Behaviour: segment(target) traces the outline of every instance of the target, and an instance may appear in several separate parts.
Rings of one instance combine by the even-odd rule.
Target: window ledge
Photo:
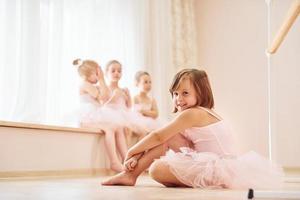
[[[98,129],[93,128],[71,127],[67,127],[52,125],[48,125],[29,123],[19,122],[5,121],[1,121],[0,119],[0,127],[8,127],[17,128],[36,129],[44,130],[61,131],[71,132],[88,133],[103,133],[103,131],[101,131]]]

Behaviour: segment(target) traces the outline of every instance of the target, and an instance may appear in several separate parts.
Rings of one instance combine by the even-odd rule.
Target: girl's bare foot
[[[115,185],[133,186],[134,186],[136,182],[136,178],[132,175],[131,174],[124,171],[112,177],[107,180],[102,182],[101,184],[104,185],[108,186]]]

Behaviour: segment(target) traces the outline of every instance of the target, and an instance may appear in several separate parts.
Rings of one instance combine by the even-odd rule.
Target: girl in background
[[[123,132],[120,131],[127,123],[126,119],[114,107],[118,102],[120,98],[123,98],[124,92],[117,90],[112,92],[105,82],[103,73],[99,65],[94,60],[83,60],[77,59],[72,62],[77,67],[79,75],[83,79],[79,91],[81,103],[80,126],[85,127],[99,128],[105,132],[105,146],[110,162],[110,168],[117,172],[123,171],[122,161],[124,160],[127,149],[126,142],[123,136]],[[118,154],[121,154],[121,162]]]
[[[127,123],[125,127],[118,129],[118,134],[122,135],[122,138],[127,137],[126,141],[130,144],[132,143],[131,139],[132,135],[132,131],[140,137],[142,137],[151,130],[154,130],[149,127],[153,126],[152,120],[145,118],[141,113],[132,111],[131,109],[132,105],[130,93],[127,88],[122,88],[119,86],[119,82],[122,76],[122,66],[120,62],[116,60],[112,60],[107,63],[105,72],[108,82],[108,86],[111,94],[112,93],[118,90],[119,96],[114,103],[113,108],[119,112],[125,119],[126,117]],[[121,153],[122,158],[124,159],[127,151],[124,143]],[[144,112],[155,117],[158,113],[146,110],[141,111]],[[155,105],[156,108],[156,102]]]
[[[140,131],[138,132],[142,135],[140,135],[140,139],[146,135],[146,134],[155,129],[159,128],[161,124],[159,122],[157,119],[159,114],[156,101],[154,98],[149,96],[149,92],[150,92],[152,87],[152,83],[151,78],[148,72],[142,71],[138,71],[135,75],[135,84],[140,92],[133,98],[133,107],[134,111],[139,115],[136,116],[138,122]]]

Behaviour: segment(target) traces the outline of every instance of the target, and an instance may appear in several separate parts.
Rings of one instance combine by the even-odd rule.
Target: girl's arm
[[[102,101],[107,102],[105,101],[109,100],[110,96],[110,91],[106,83],[105,82],[103,72],[101,68],[99,68],[101,67],[97,68],[98,84],[100,95],[101,93],[101,98],[100,98],[97,100]]]
[[[126,98],[126,104],[127,108],[131,108],[132,107],[132,103],[130,93],[128,89],[129,88],[124,88],[123,90],[125,94]]]
[[[98,87],[100,95],[98,95],[98,100],[101,101],[106,102],[110,97],[110,93],[109,89],[104,80],[99,80],[98,83]]]
[[[126,171],[132,171],[138,163],[138,160],[144,155],[144,151],[143,153],[140,153],[133,156],[129,159],[124,162],[124,164]]]
[[[114,93],[109,97],[111,98],[107,98],[109,99],[105,102],[105,104],[114,103],[115,103],[118,98],[123,95],[123,91],[119,90],[120,89],[116,89],[112,92]]]
[[[81,92],[84,93],[86,93],[92,97],[97,100],[97,102],[101,103],[103,99],[103,97],[100,92],[98,88],[92,84],[88,82],[84,82],[84,83],[81,88]]]
[[[133,104],[138,104],[139,103],[137,95],[133,97]]]
[[[155,99],[152,100],[152,105],[151,110],[141,110],[141,112],[144,116],[151,117],[151,118],[156,119],[158,116],[158,110],[157,105]]]
[[[200,119],[201,121],[201,114],[199,117],[199,109],[195,109],[191,108],[193,109],[188,109],[182,112],[172,121],[164,127],[152,132],[146,136],[132,147],[130,148],[128,152],[125,160],[126,160],[137,154],[141,153],[154,147],[164,143],[173,136],[183,131],[188,128],[195,127],[193,126],[198,126],[199,122]]]
[[[107,101],[109,98],[109,89],[105,82],[102,70],[100,67],[98,67],[96,72],[98,79],[98,86],[96,86],[86,81],[84,83],[82,87],[81,88],[81,92],[89,94],[89,95],[95,99],[100,103]]]

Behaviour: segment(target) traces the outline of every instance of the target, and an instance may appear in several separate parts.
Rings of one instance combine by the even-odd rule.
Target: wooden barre
[[[284,21],[271,44],[268,49],[268,53],[273,54],[275,53],[284,39],[289,30],[300,13],[300,0],[294,0],[294,1],[291,5],[286,17]]]

